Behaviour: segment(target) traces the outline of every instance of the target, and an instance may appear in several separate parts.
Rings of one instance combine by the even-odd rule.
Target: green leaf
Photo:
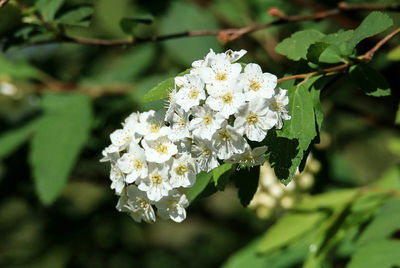
[[[393,21],[388,15],[381,12],[374,11],[369,14],[362,22],[358,28],[354,30],[354,34],[349,40],[347,44],[347,52],[351,52],[356,46],[362,40],[375,35],[382,32],[388,28],[393,25]]]
[[[400,199],[392,199],[382,206],[378,213],[362,234],[357,242],[359,244],[364,244],[386,238],[390,238],[397,230],[400,230]]]
[[[223,190],[225,187],[226,182],[229,177],[230,176],[222,176],[232,169],[232,164],[226,163],[222,165],[221,165],[218,167],[213,169],[212,172],[214,184],[217,188],[218,189]]]
[[[212,173],[211,171],[209,172],[202,172],[198,174],[197,173],[196,181],[193,187],[189,188],[186,193],[187,196],[190,202],[193,202],[200,193],[206,188],[212,177]]]
[[[252,241],[247,245],[243,248],[233,254],[222,267],[225,268],[240,268],[244,267],[259,268],[266,268],[264,267],[272,268],[295,267],[295,265],[300,263],[309,252],[309,246],[311,242],[311,235],[307,235],[302,238],[290,244],[282,250],[276,251],[269,254],[259,254],[258,250],[259,244],[262,238],[258,238]]]
[[[323,209],[324,208],[335,209],[342,206],[350,201],[354,197],[358,190],[359,189],[344,189],[342,190],[337,190],[321,194],[311,196],[303,200],[296,208],[302,209],[311,210]]]
[[[390,51],[387,55],[387,59],[393,61],[400,61],[400,45],[398,45],[398,46],[394,48],[391,50]]]
[[[43,96],[42,105],[44,110],[44,114],[38,124],[36,133],[31,142],[31,148],[29,156],[30,162],[32,169],[36,192],[43,203],[48,204],[52,203],[57,197],[65,184],[81,150],[84,146],[89,136],[90,128],[92,119],[91,104],[89,97],[85,95],[73,94],[58,94],[53,95],[51,94]]]
[[[10,61],[7,59],[2,55],[0,55],[0,73],[11,77],[17,79],[23,79],[38,78],[41,74],[41,72],[26,62],[14,62]]]
[[[38,0],[36,3],[36,7],[37,7],[41,15],[44,19],[46,21],[53,21],[58,10],[60,9],[64,2],[64,0]]]
[[[0,137],[0,159],[1,159],[7,156],[12,153],[20,146],[30,138],[36,128],[37,124],[37,121],[33,121],[17,129],[14,129],[2,134]]]
[[[314,138],[317,134],[314,112],[314,103],[313,98],[308,88],[318,77],[310,79],[310,83],[301,85],[294,87],[289,90],[289,109],[291,117],[291,120],[285,121],[282,130],[276,130],[276,133],[269,131],[266,141],[268,147],[269,157],[269,161],[274,169],[276,176],[285,183],[289,182],[295,173],[303,158],[305,152],[308,148]]]
[[[241,203],[245,208],[249,204],[253,197],[257,189],[259,180],[260,171],[260,167],[257,167],[259,166],[247,169],[243,169],[236,171],[233,175],[233,180],[235,184],[238,189],[238,195]]]
[[[86,6],[82,6],[70,11],[69,11],[64,14],[57,20],[59,23],[74,26],[84,26],[86,27],[90,25],[90,20],[94,10],[92,9],[94,8]]]
[[[285,246],[300,238],[315,227],[320,221],[326,217],[325,213],[319,212],[315,212],[313,213],[294,213],[288,214],[279,219],[279,221],[268,229],[268,230],[262,237],[258,246],[258,252],[264,254],[277,249]]]
[[[391,94],[390,86],[385,77],[378,72],[367,65],[362,63],[351,67],[349,75],[353,83],[368,95],[376,97],[387,96]]]
[[[122,29],[124,33],[131,35],[135,34],[134,33],[134,31],[137,25],[141,23],[144,24],[150,24],[154,21],[154,17],[150,15],[145,15],[141,16],[137,16],[133,18],[125,18],[121,19],[120,23],[121,29]]]
[[[145,102],[153,101],[161,99],[164,99],[168,97],[168,93],[174,88],[174,76],[163,81],[156,86],[151,89],[143,96],[142,101]],[[190,69],[188,69],[183,72],[177,75],[181,76],[190,72]]]
[[[375,240],[356,251],[352,256],[351,260],[347,267],[350,268],[367,268],[388,267],[386,268],[396,267],[400,266],[400,241],[396,240],[387,240],[377,241]]]
[[[316,64],[318,64],[320,61],[320,55],[330,46],[328,43],[320,42],[316,42],[309,47],[307,51],[307,55],[306,56],[308,60]]]
[[[290,59],[297,61],[301,59],[306,59],[307,51],[311,44],[319,40],[325,35],[320,32],[315,30],[310,29],[310,30],[299,31],[293,34],[288,38],[285,39],[280,43],[276,46],[276,51],[281,54],[286,56]]]

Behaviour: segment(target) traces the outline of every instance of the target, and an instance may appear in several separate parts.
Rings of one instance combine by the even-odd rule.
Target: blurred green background
[[[30,30],[21,31],[24,22],[18,8],[10,3],[0,9],[0,45],[4,50],[0,55],[0,81],[7,81],[16,86],[17,93],[10,96],[0,93],[0,138],[14,130],[21,130],[46,113],[44,92],[53,91],[61,97],[77,91],[91,98],[87,121],[81,122],[90,128],[90,136],[86,139],[65,186],[60,188],[61,194],[53,203],[44,206],[36,192],[46,191],[46,185],[38,186],[32,174],[30,150],[35,146],[25,141],[33,134],[23,131],[12,133],[13,140],[0,143],[0,188],[0,267],[220,267],[239,250],[268,229],[283,213],[276,214],[266,219],[259,219],[253,210],[241,207],[234,184],[230,182],[226,189],[207,198],[200,198],[189,207],[187,220],[180,224],[160,221],[154,224],[137,224],[126,215],[115,211],[117,198],[109,187],[109,165],[99,163],[102,149],[109,144],[109,135],[131,112],[163,108],[163,101],[142,103],[141,99],[147,91],[165,78],[173,76],[189,67],[191,62],[204,56],[211,48],[215,51],[247,49],[248,53],[242,60],[260,64],[264,70],[280,77],[288,73],[302,73],[303,67],[292,63],[273,49],[284,38],[298,30],[311,28],[326,33],[355,28],[368,13],[367,11],[341,15],[319,21],[307,21],[277,26],[256,32],[224,45],[219,43],[215,36],[182,38],[133,46],[105,47],[56,42],[42,45],[27,45],[19,40],[13,40],[12,47],[6,47],[9,37],[18,32],[22,35]],[[380,98],[366,96],[343,75],[321,93],[322,107],[326,115],[320,144],[312,148],[313,155],[321,164],[321,170],[316,176],[312,194],[370,184],[388,174],[399,182],[400,146],[399,126],[394,123],[400,95],[399,36],[376,54],[371,64],[386,77],[392,88],[392,96]],[[305,14],[336,7],[337,1],[294,0],[290,1],[269,0],[231,1],[216,0],[180,1],[176,0],[154,1],[103,0],[91,1],[70,0],[64,3],[60,13],[76,5],[89,4],[94,10],[89,27],[66,26],[64,30],[71,36],[92,37],[104,39],[129,38],[121,29],[120,20],[125,17],[152,16],[155,20],[149,25],[139,24],[134,33],[142,37],[193,30],[239,27],[276,20],[268,14],[269,8],[276,7],[288,14]],[[276,253],[262,257],[269,258],[261,267],[300,267],[307,254],[303,248],[295,254]],[[332,267],[345,267],[351,257],[349,253],[335,254],[329,262]],[[352,0],[348,4],[393,4],[398,1],[384,0],[380,1]],[[379,40],[379,36],[364,41],[359,48],[364,53]],[[47,40],[46,32],[32,32],[26,33],[40,40]],[[399,231],[400,206],[396,207],[392,215]],[[226,267],[257,267],[248,261]],[[398,27],[400,20],[399,13],[390,12],[390,16]],[[47,138],[50,144],[58,144],[56,131]],[[19,4],[30,7],[35,1],[21,0]],[[62,93],[54,81],[63,82]],[[69,125],[61,119],[57,123]],[[51,131],[53,122],[47,126]],[[58,148],[46,148],[51,151]]]

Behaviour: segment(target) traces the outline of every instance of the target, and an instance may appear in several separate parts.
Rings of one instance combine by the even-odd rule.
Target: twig
[[[317,71],[301,74],[285,77],[278,79],[278,83],[290,80],[297,79],[303,79],[311,77],[322,74],[328,75],[333,74],[337,72],[346,70],[351,66],[349,63],[345,63],[343,64]],[[400,27],[399,27],[392,32],[386,36],[381,40],[373,47],[364,54],[358,57],[359,60],[370,61],[373,57],[376,51],[380,49],[383,45],[396,35],[400,33]]]
[[[1,8],[5,5],[6,5],[9,0],[1,0],[0,3],[0,8]]]
[[[345,3],[339,3],[337,8],[329,10],[318,12],[308,15],[292,15],[288,16],[284,14],[276,8],[271,8],[269,11],[270,15],[278,18],[277,20],[267,23],[254,25],[241,28],[216,29],[208,30],[194,30],[164,35],[147,37],[132,37],[128,39],[114,40],[108,40],[92,38],[76,37],[68,36],[62,33],[60,34],[58,39],[52,40],[47,40],[29,43],[28,45],[33,45],[58,42],[70,42],[89,45],[110,46],[133,45],[148,42],[154,42],[185,37],[210,36],[218,36],[218,40],[222,43],[226,43],[247,34],[260,30],[268,28],[272,26],[301,21],[312,20],[318,20],[337,15],[344,12],[363,10],[374,11],[400,11],[400,4],[387,6],[375,5],[364,5],[350,6]]]
[[[373,57],[376,51],[380,49],[384,44],[400,32],[400,27],[394,31],[381,40],[372,48],[363,55],[358,58],[361,60],[365,60],[370,61]]]
[[[19,85],[25,88],[24,92],[36,93],[53,92],[69,92],[73,93],[80,92],[88,94],[94,97],[98,97],[104,95],[122,94],[126,94],[132,91],[132,86],[124,84],[118,85],[113,85],[106,88],[92,85],[85,85],[79,86],[75,84],[62,83],[52,80],[46,84],[45,88],[41,87],[43,86],[30,88]],[[278,83],[290,80],[299,79],[307,79],[311,77],[323,74],[324,75],[330,75],[347,70],[351,65],[350,63],[345,63],[335,66],[317,71],[289,76],[278,79]],[[383,45],[396,35],[400,33],[400,27],[399,27],[379,41],[378,43],[364,54],[357,58],[360,60],[369,61],[373,58],[376,51],[380,49]]]

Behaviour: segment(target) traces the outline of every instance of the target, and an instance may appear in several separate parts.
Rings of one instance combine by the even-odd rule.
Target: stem
[[[301,74],[299,74],[282,78],[278,79],[278,83],[290,80],[297,79],[303,79],[311,77],[322,74],[328,75],[341,71],[347,70],[351,65],[352,64],[346,63],[344,64],[343,64],[317,71]],[[386,43],[395,36],[400,33],[400,27],[399,27],[379,41],[375,46],[362,55],[358,57],[359,60],[370,61],[373,57],[376,51],[377,51]]]
[[[5,5],[6,5],[9,0],[1,0],[0,3],[0,8],[1,8]]]
[[[98,39],[94,38],[74,37],[68,36],[63,33],[59,34],[59,38],[54,40],[48,40],[28,43],[28,45],[34,45],[58,42],[69,42],[89,45],[108,46],[112,46],[131,45],[149,42],[155,42],[184,37],[209,36],[218,36],[218,40],[222,43],[226,43],[247,34],[264,29],[277,25],[309,20],[317,20],[322,19],[351,11],[363,11],[367,10],[372,11],[400,11],[400,4],[387,6],[377,5],[358,5],[350,6],[343,2],[338,4],[338,7],[330,10],[322,11],[307,15],[292,15],[288,16],[276,8],[271,8],[269,12],[271,16],[279,17],[278,19],[272,22],[239,28],[216,29],[206,30],[194,30],[164,35],[145,37],[130,37],[129,39],[111,40]],[[1,0],[1,3],[9,1],[7,0]]]

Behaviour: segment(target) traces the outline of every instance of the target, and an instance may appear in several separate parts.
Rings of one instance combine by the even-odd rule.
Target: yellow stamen
[[[228,78],[227,77],[226,73],[217,73],[216,78],[216,80],[223,81],[224,81]]]
[[[256,81],[251,81],[250,84],[250,89],[254,91],[258,91],[261,87],[260,83]]]
[[[199,91],[196,89],[192,89],[189,93],[189,97],[192,99],[197,99],[199,94]]]
[[[187,166],[182,164],[180,165],[176,168],[176,172],[178,175],[182,175],[181,176],[186,174],[187,172]]]
[[[140,169],[143,167],[143,163],[142,163],[141,159],[135,159],[134,161],[134,165],[135,169],[139,170]]]
[[[210,125],[212,122],[212,117],[209,115],[205,115],[203,118],[204,124],[206,125]]]
[[[233,98],[231,94],[230,93],[226,93],[226,94],[222,96],[222,99],[224,103],[228,104],[232,102]]]
[[[163,144],[159,144],[156,148],[156,151],[160,154],[166,154],[168,152],[168,148],[167,146]]]
[[[162,182],[162,178],[160,174],[158,173],[157,173],[152,176],[151,177],[153,183],[158,185],[159,184],[163,183]]]
[[[258,121],[258,117],[255,113],[251,112],[250,113],[247,117],[246,119],[249,124],[256,124]]]
[[[227,131],[221,131],[218,133],[220,137],[223,141],[227,141],[231,140],[232,137],[231,136]]]

